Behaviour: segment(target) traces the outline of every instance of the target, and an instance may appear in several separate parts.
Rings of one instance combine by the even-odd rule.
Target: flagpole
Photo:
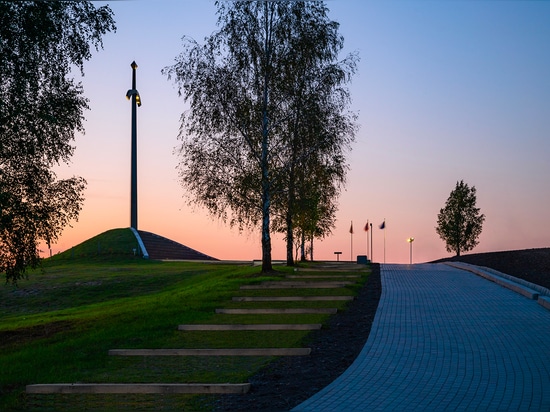
[[[364,230],[366,234],[366,255],[367,261],[369,258],[369,234],[368,232],[369,228],[369,224],[368,219],[364,228]]]
[[[386,228],[385,217],[383,222],[379,227],[380,229],[384,231],[384,265],[386,262]]]
[[[384,220],[384,265],[386,262],[386,232],[385,217]]]
[[[368,222],[367,220],[366,229],[367,227],[366,234],[366,251],[367,261],[369,257],[369,247],[368,230]]]
[[[353,262],[353,223],[351,220],[350,233],[351,242],[350,257],[350,261]]]
[[[373,259],[373,238],[372,223],[370,223],[370,228],[371,240],[370,244],[371,250],[371,262],[375,261]]]

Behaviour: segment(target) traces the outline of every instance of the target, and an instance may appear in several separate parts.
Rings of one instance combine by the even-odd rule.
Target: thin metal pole
[[[384,265],[386,262],[386,231],[385,218],[384,221]]]
[[[368,229],[368,222],[367,224],[366,241],[366,256],[368,261],[369,255],[369,238],[368,234],[369,236]]]
[[[350,262],[353,262],[353,222],[351,222],[350,231],[351,242],[350,257]]]
[[[373,255],[373,236],[372,223],[370,223],[370,228],[371,240],[370,244],[371,250],[371,261],[374,262]]]
[[[407,241],[410,245],[410,263],[412,266],[413,257],[412,259],[413,247],[414,237],[409,237],[407,240]]]

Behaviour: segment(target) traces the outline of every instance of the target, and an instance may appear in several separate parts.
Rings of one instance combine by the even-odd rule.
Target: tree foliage
[[[329,234],[335,223],[336,200],[344,183],[348,167],[345,156],[355,135],[355,115],[347,111],[350,101],[349,91],[345,87],[355,71],[357,55],[350,55],[341,61],[336,60],[344,45],[344,38],[338,34],[338,24],[328,19],[327,10],[323,5],[294,14],[291,42],[292,58],[292,72],[286,85],[285,95],[290,103],[286,130],[288,134],[285,144],[286,150],[283,163],[287,165],[285,192],[287,197],[281,202],[284,212],[284,228],[287,244],[287,265],[293,264],[292,254],[294,233],[305,235],[312,241],[314,237],[323,237]]]
[[[343,182],[347,166],[344,154],[353,138],[355,128],[353,115],[345,112],[350,97],[344,86],[355,70],[356,56],[350,56],[340,63],[336,59],[344,41],[338,34],[338,24],[329,20],[324,3],[316,1],[284,2],[262,1],[238,1],[234,2],[217,2],[219,31],[206,38],[204,46],[189,38],[184,38],[184,49],[173,66],[165,68],[163,72],[175,80],[180,92],[191,108],[181,116],[180,179],[191,201],[205,207],[214,215],[242,229],[262,226],[262,270],[271,271],[271,225],[286,231],[292,257],[293,222],[297,219],[297,205],[306,203],[296,197],[307,188],[300,186],[300,181],[310,186],[315,180],[314,174],[318,169],[331,178],[331,185],[336,186]],[[300,180],[300,173],[310,173],[307,179]]]
[[[73,143],[75,132],[83,132],[83,113],[88,106],[82,87],[71,75],[71,71],[78,70],[83,74],[83,65],[91,56],[91,46],[102,47],[102,36],[115,28],[111,10],[107,6],[96,8],[87,1],[0,1],[0,111],[0,270],[6,273],[8,280],[14,281],[23,276],[27,267],[35,267],[39,262],[38,244],[42,241],[49,243],[55,241],[63,228],[73,219],[77,218],[83,202],[84,179],[80,177],[59,180],[52,168],[61,163],[68,163],[74,151]]]
[[[450,194],[446,202],[445,207],[441,209],[438,215],[438,224],[435,230],[446,244],[446,251],[453,252],[458,256],[464,251],[470,251],[479,243],[478,238],[481,233],[485,215],[480,213],[480,209],[476,207],[476,190],[475,186],[470,187],[461,180]]]

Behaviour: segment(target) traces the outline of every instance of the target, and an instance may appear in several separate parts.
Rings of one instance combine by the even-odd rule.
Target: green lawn
[[[278,331],[240,332],[182,332],[177,330],[177,324],[198,323],[280,322],[323,323],[329,318],[324,315],[215,315],[215,308],[237,306],[230,299],[249,291],[239,291],[239,286],[277,278],[259,276],[259,268],[233,265],[173,262],[154,262],[131,256],[110,255],[99,258],[62,256],[47,260],[42,271],[30,272],[28,280],[20,281],[18,287],[4,283],[0,288],[0,410],[46,411],[51,410],[146,410],[150,402],[152,410],[163,404],[165,410],[197,410],[197,397],[178,395],[164,396],[160,399],[145,395],[112,396],[98,395],[25,395],[25,385],[36,383],[106,382],[244,382],[271,359],[265,357],[237,358],[108,357],[108,349],[136,348],[301,347],[308,333],[303,331],[283,332]],[[345,309],[346,302],[328,302],[315,305]],[[240,307],[266,307],[255,303],[242,303]],[[337,291],[346,294],[354,293],[356,288],[347,288]],[[294,301],[276,307],[297,307]],[[328,293],[321,289],[320,294]]]

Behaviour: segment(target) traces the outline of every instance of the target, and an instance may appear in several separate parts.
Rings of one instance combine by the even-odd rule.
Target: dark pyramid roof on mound
[[[205,260],[216,261],[217,259],[197,251],[179,243],[169,239],[150,232],[138,230],[140,236],[146,249],[150,259],[161,260],[165,259],[182,260]]]

